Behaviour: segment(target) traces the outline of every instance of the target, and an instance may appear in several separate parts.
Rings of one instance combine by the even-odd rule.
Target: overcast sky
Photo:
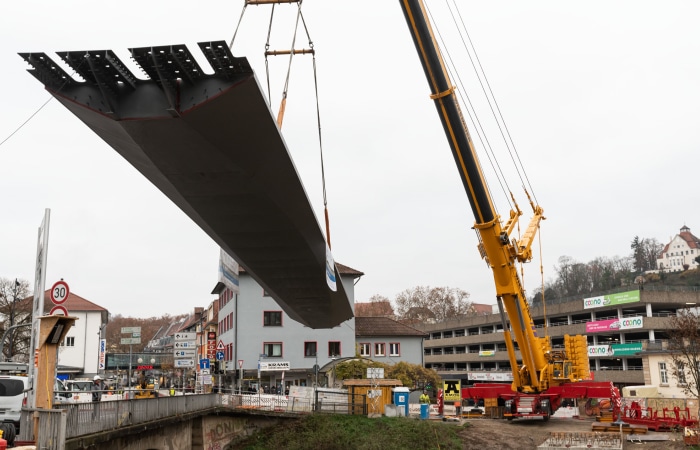
[[[578,261],[628,255],[633,237],[655,238],[664,244],[685,224],[700,234],[698,182],[700,127],[700,3],[693,1],[459,1],[460,11],[546,219],[542,226],[542,262],[547,280],[553,278],[557,259],[564,254]],[[196,53],[196,42],[232,39],[243,1],[184,2],[179,0],[106,3],[68,0],[4,2],[0,22],[0,142],[37,114],[0,147],[0,277],[33,280],[37,233],[46,207],[52,209],[46,286],[65,278],[73,292],[117,314],[141,317],[186,313],[209,303],[217,280],[218,248],[209,237],[121,157],[55,100],[44,90],[17,53],[113,49],[126,62],[129,47],[185,43]],[[475,302],[494,303],[492,276],[477,252],[471,211],[436,112],[398,1],[357,0],[353,2],[306,0],[302,8],[317,54],[320,110],[333,252],[336,261],[366,273],[356,286],[355,301],[366,301],[376,293],[393,299],[400,291],[420,285],[457,287],[468,291]],[[321,221],[323,203],[311,60],[298,55],[294,63],[283,133],[310,200]],[[248,56],[262,85],[266,85],[263,55],[270,7],[249,7],[233,48],[234,56]],[[277,111],[288,59],[271,61],[273,110]],[[289,49],[289,14],[280,15],[271,49]],[[428,2],[445,35],[451,22],[442,2]],[[539,281],[539,253],[528,267],[525,286],[531,292]],[[531,214],[516,178],[507,179],[524,212],[524,227]],[[500,214],[507,217],[509,207],[500,191],[493,194]],[[480,88],[463,74],[468,95],[478,97]],[[303,35],[298,38],[296,48],[309,47]],[[296,6],[282,5],[277,12],[292,12]]]

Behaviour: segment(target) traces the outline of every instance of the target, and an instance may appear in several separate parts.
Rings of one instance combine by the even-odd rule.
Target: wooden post
[[[40,322],[39,335],[37,345],[34,374],[35,404],[36,409],[52,409],[58,348],[68,331],[73,325],[77,319],[76,317],[52,315],[38,318]],[[34,425],[33,430],[34,440],[38,443],[39,423],[39,415],[36,411],[33,417]]]

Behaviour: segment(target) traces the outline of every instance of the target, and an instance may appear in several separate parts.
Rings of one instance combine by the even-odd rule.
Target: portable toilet
[[[399,411],[399,416],[408,417],[409,413],[409,391],[408,387],[396,387],[392,389],[393,395],[393,402],[399,410],[404,410],[402,415]]]

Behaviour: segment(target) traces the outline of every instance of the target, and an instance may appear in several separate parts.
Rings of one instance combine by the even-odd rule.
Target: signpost
[[[196,333],[192,332],[179,332],[174,335],[174,342],[173,347],[174,351],[173,355],[174,359],[174,366],[178,368],[195,368],[196,347]],[[183,393],[185,386],[185,371],[182,371],[182,383]]]
[[[131,337],[125,338],[121,337],[121,344],[128,344],[130,349],[129,356],[129,374],[128,387],[131,388],[132,376],[132,344],[141,344],[140,335],[141,331],[141,327],[121,327],[121,334],[131,334]]]

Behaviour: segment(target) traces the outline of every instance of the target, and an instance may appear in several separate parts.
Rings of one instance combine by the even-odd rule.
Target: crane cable
[[[527,193],[528,189],[532,194],[536,204],[538,204],[535,193],[499,106],[470,36],[456,1],[452,0],[452,7],[449,0],[445,1],[454,24],[462,41],[462,45],[467,54],[492,114],[522,185]],[[508,186],[508,182],[503,172],[477,112],[471,99],[466,90],[460,74],[438,27],[436,26],[437,33],[445,51],[446,58],[449,62],[448,69],[452,78],[456,80],[461,88],[457,92],[466,108],[467,114],[482,145],[508,203],[513,207],[508,194],[511,190]],[[542,301],[544,305],[544,276],[542,262],[541,230],[538,224],[538,231]],[[433,23],[437,23],[426,5],[429,14]],[[521,263],[521,277],[524,283],[523,267]],[[487,188],[489,191],[488,181],[484,179]],[[522,231],[518,222],[518,232]],[[497,204],[493,207],[497,209]]]
[[[327,195],[322,133],[318,83],[318,78],[314,44],[310,36],[309,30],[301,10],[303,0],[298,0],[297,14],[292,42],[289,52],[289,59],[281,101],[277,119],[278,126],[281,131],[288,94],[293,56],[298,53],[305,54],[309,52],[312,56],[312,62],[317,125],[320,159],[323,202],[326,236],[326,240],[329,250],[331,247],[330,226]],[[273,2],[270,15],[265,46],[265,64],[268,95],[268,105],[271,106],[272,97],[270,84],[269,55],[273,56],[287,54],[287,52],[270,52],[270,40],[274,18],[275,6]],[[308,41],[309,49],[295,50],[295,45],[300,21],[306,34]],[[240,17],[229,46],[231,50],[242,21],[248,2],[246,0],[242,9]]]
[[[464,30],[466,40],[461,34],[463,45],[468,54],[474,70],[477,75],[483,91],[487,100],[494,119],[498,127],[506,147],[523,186],[527,186],[537,204],[536,196],[516,147],[499,106],[479,58],[461,14],[458,6],[455,0],[452,0],[456,13],[459,18],[461,25],[457,24],[454,13],[449,4],[449,0],[445,0],[449,8],[456,27],[460,30]],[[472,60],[472,53],[468,51],[467,42],[472,49],[474,56]],[[480,77],[483,76],[483,84]]]

